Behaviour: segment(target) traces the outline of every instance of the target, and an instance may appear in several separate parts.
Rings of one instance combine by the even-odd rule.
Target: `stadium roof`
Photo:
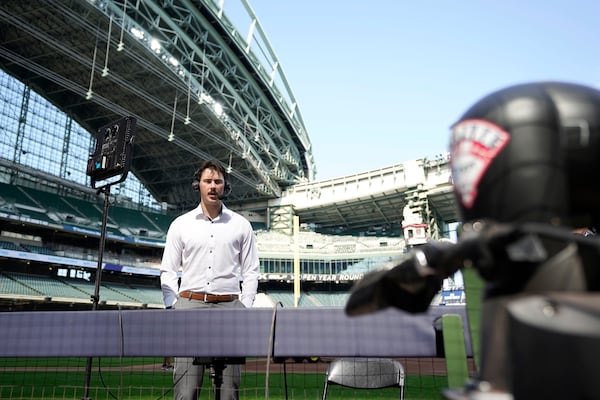
[[[227,202],[241,204],[277,198],[286,187],[314,179],[315,169],[311,146],[300,112],[279,64],[258,24],[257,34],[247,40],[241,37],[212,0],[184,0],[175,3],[147,0],[143,2],[67,0],[32,1],[4,0],[0,6],[0,68],[27,84],[65,112],[90,132],[127,115],[138,118],[131,170],[159,202],[165,202],[178,209],[185,209],[197,204],[198,195],[190,190],[192,176],[201,160],[216,157],[229,169],[234,190]],[[262,45],[262,55],[250,48],[258,42]]]

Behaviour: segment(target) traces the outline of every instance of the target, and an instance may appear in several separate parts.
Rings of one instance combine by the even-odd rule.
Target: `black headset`
[[[217,170],[223,173],[224,183],[224,191],[220,198],[222,199],[230,195],[232,189],[227,172],[222,168]],[[205,162],[195,171],[193,179],[191,184],[193,191],[199,191],[200,180],[199,179],[200,173],[205,167],[205,165],[209,162]],[[215,164],[220,167],[220,164],[212,160],[211,164]]]

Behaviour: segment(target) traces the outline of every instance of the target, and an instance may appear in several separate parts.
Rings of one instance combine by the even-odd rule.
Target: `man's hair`
[[[216,171],[221,173],[225,181],[228,182],[228,175],[225,169],[222,165],[218,160],[213,159],[211,160],[205,160],[200,166],[197,171],[197,177],[199,180],[204,170],[209,169],[216,170]]]

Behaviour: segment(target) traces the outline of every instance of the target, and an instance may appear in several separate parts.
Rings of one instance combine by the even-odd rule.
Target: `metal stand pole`
[[[218,360],[214,359],[212,363],[212,372],[210,375],[213,380],[213,382],[215,389],[215,400],[221,400],[221,389],[223,381],[223,371],[225,367],[223,360]]]
[[[91,297],[92,301],[92,310],[94,311],[97,309],[100,297],[99,296],[103,259],[103,255],[105,244],[106,229],[108,214],[110,190],[110,184],[99,189],[97,193],[104,192],[105,196],[104,200],[103,217],[101,231],[97,268],[95,280],[95,286],[94,293]],[[86,367],[84,389],[82,400],[92,400],[89,396],[89,392],[91,377],[92,364],[93,358],[91,357],[87,357]]]

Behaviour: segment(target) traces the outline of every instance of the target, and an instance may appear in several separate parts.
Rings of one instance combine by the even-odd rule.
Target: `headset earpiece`
[[[200,171],[198,168],[195,173],[191,184],[193,192],[194,191],[199,191],[199,186],[200,182],[199,177]]]

